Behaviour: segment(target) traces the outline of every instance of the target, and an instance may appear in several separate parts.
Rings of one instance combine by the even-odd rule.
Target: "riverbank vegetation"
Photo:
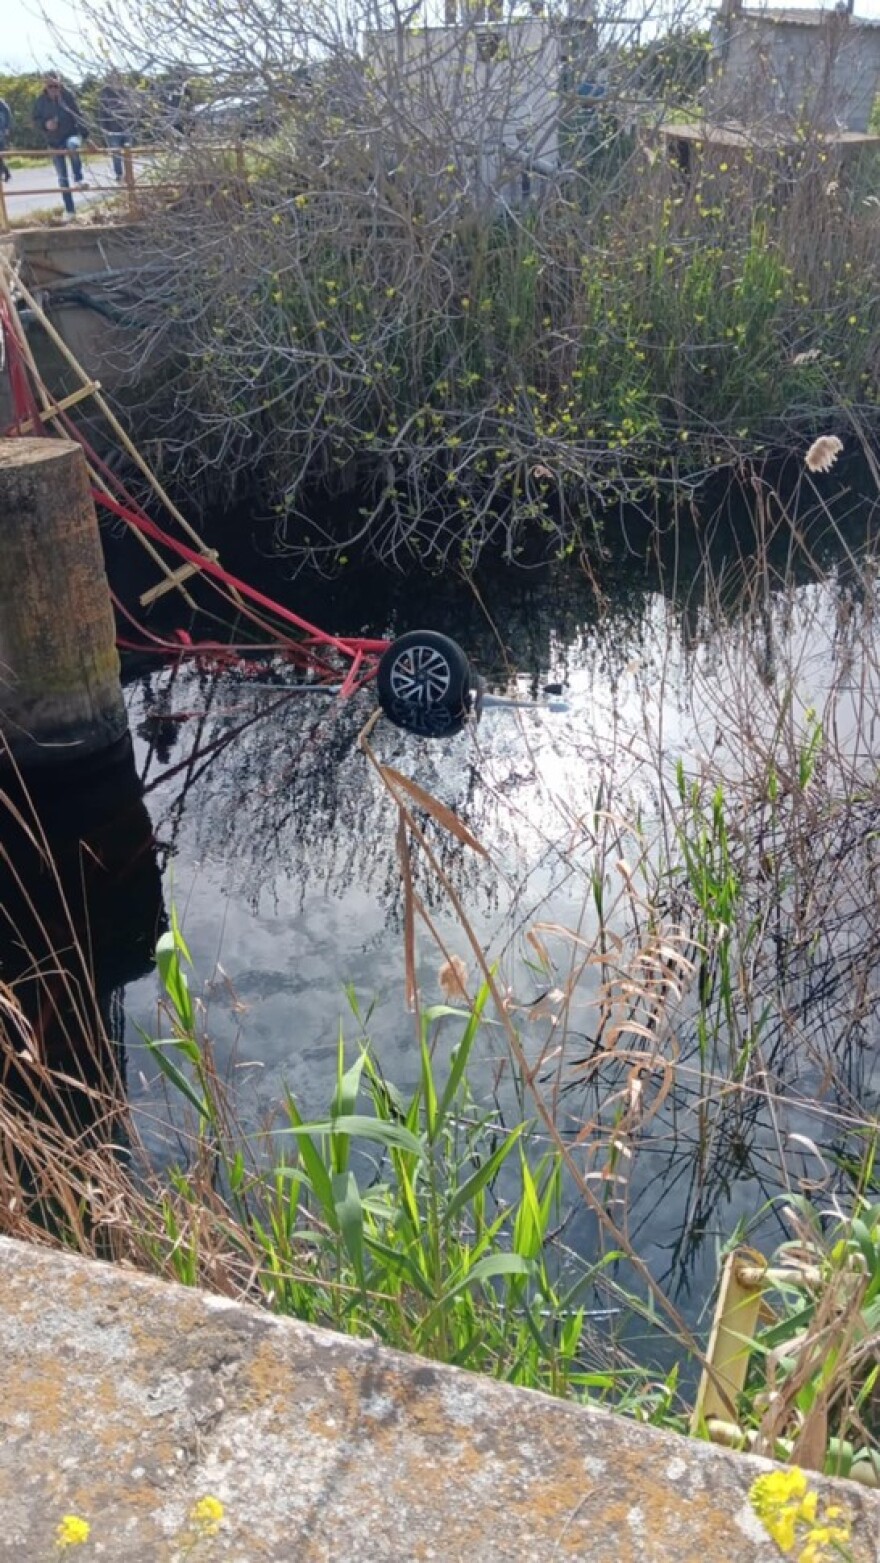
[[[521,1081],[536,1117],[511,1126],[473,1096],[467,1082],[473,1047],[491,1012],[491,975],[468,1010],[460,1001],[424,1009],[419,1016],[420,1081],[412,1095],[402,1095],[370,1049],[366,1018],[350,995],[358,1041],[348,1049],[340,1038],[337,1086],[324,1119],[305,1123],[289,1091],[262,1134],[243,1131],[188,988],[186,943],[176,922],[158,949],[169,1035],[143,1044],[169,1089],[167,1108],[176,1149],[160,1168],[139,1143],[105,1037],[94,1036],[78,1080],[46,1068],[39,1039],[10,991],[0,993],[5,1069],[0,1094],[0,1129],[4,1143],[2,1229],[6,1234],[141,1268],[157,1275],[517,1384],[616,1410],[642,1421],[879,1485],[875,1342],[880,1278],[880,1203],[873,1171],[876,1137],[865,1152],[849,1209],[822,1221],[809,1201],[793,1196],[787,1213],[793,1234],[765,1272],[761,1325],[741,1350],[752,1362],[745,1389],[729,1400],[727,1421],[707,1423],[693,1406],[695,1372],[706,1367],[704,1332],[696,1337],[655,1283],[625,1234],[615,1191],[644,1113],[631,1087],[618,1107],[609,1160],[592,1193],[582,1170],[584,1137],[563,1137],[535,1093],[535,1076]],[[566,1242],[572,1183],[600,1215],[601,1253],[587,1263]],[[649,1328],[649,1361],[638,1341],[639,1320]]]
[[[144,359],[158,351],[164,375],[141,409],[168,465],[211,488],[214,474],[258,481],[283,538],[322,563],[365,542],[387,561],[473,562],[490,542],[514,558],[535,541],[549,554],[595,548],[603,507],[620,499],[653,507],[679,487],[689,491],[721,466],[876,414],[880,304],[871,257],[880,241],[880,209],[865,204],[866,184],[836,200],[824,151],[805,148],[803,173],[786,209],[766,208],[757,192],[769,170],[705,170],[689,188],[635,150],[619,173],[610,210],[600,189],[581,203],[563,191],[545,196],[540,214],[473,214],[452,173],[435,170],[416,225],[399,203],[399,176],[382,196],[316,186],[308,168],[284,167],[250,183],[232,235],[229,212],[195,212],[188,201],[160,217],[149,253],[153,303],[138,302]],[[315,495],[347,487],[367,499],[329,534],[315,523]]]
[[[323,566],[366,544],[387,562],[472,563],[490,543],[510,556],[594,551],[605,507],[623,499],[653,508],[672,493],[693,492],[713,472],[830,430],[877,422],[880,321],[875,259],[880,243],[876,146],[843,146],[818,112],[783,131],[760,109],[737,140],[708,129],[719,50],[683,8],[648,48],[619,27],[538,16],[428,28],[364,5],[343,17],[312,7],[279,42],[259,0],[249,0],[213,39],[177,0],[148,0],[130,15],[90,0],[100,31],[133,59],[145,29],[205,51],[214,81],[254,79],[273,108],[277,130],[234,155],[235,119],[169,148],[159,181],[180,183],[180,197],[150,202],[116,298],[133,333],[131,415],[163,473],[205,507],[257,492],[282,541]],[[348,497],[322,524],[315,519],[338,492]],[[260,48],[277,45],[286,65]]]
[[[3,1231],[59,1244],[552,1393],[590,1400],[656,1423],[872,1482],[880,1473],[876,1346],[880,1269],[877,1079],[873,1062],[878,946],[876,851],[880,804],[871,740],[879,693],[876,562],[843,550],[821,588],[789,588],[774,574],[772,536],[784,526],[790,549],[815,550],[763,492],[764,547],[710,583],[691,629],[697,641],[689,692],[700,745],[668,748],[652,717],[652,687],[671,672],[647,662],[641,734],[609,721],[596,754],[577,751],[572,798],[550,779],[559,828],[531,848],[553,854],[583,897],[579,916],[563,925],[532,910],[502,950],[486,952],[459,888],[455,858],[493,862],[469,820],[383,762],[381,728],[360,730],[360,756],[397,828],[401,879],[402,1011],[412,1006],[412,1069],[406,1086],[390,1077],[370,1039],[369,998],[348,992],[335,1084],[321,1111],[305,1113],[292,1089],[244,1120],[241,1089],[217,1065],[206,1007],[176,917],[157,951],[164,996],[153,1032],[127,1041],[128,1069],[165,1086],[163,1104],[131,1111],[97,1001],[90,997],[88,948],[71,928],[63,962],[41,963],[3,1001]],[[688,1306],[685,1256],[715,1238],[718,1272],[732,1250],[760,1277],[772,1315],[757,1314],[749,1331],[748,1371],[720,1416],[699,1411],[711,1321]],[[689,1192],[671,1257],[653,1241],[650,1185],[669,1158]],[[80,1041],[61,1072],[46,1061],[44,1036],[21,1008],[32,982],[47,996],[30,1014],[59,1013],[58,970],[67,971],[61,1007]],[[740,1218],[718,1229],[719,1194],[735,1185]],[[425,998],[425,946],[432,948],[442,1002]],[[539,734],[525,722],[519,737],[540,773]],[[837,525],[818,496],[814,520]]]

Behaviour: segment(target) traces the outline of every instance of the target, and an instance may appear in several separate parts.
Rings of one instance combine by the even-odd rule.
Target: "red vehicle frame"
[[[125,487],[121,479],[95,451],[62,405],[51,409],[51,427],[80,444],[89,465],[94,504],[123,522],[151,545],[166,550],[213,583],[236,612],[250,618],[269,638],[269,647],[318,686],[331,686],[339,698],[346,698],[376,679],[379,702],[392,723],[424,737],[448,737],[461,730],[474,711],[479,716],[481,686],[461,648],[450,638],[430,630],[409,632],[396,640],[345,636],[329,633],[223,568],[213,556],[190,546],[157,525]],[[9,299],[0,294],[0,330],[14,413],[9,435],[45,434],[45,413],[39,405],[31,377],[40,382]],[[137,631],[138,640],[119,633],[117,643],[124,652],[149,652],[176,659],[191,657],[239,664],[256,650],[255,646],[194,639],[183,629],[166,638],[149,631],[115,595],[116,612]]]

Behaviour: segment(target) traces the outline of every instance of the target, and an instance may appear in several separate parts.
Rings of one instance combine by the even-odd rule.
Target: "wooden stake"
[[[0,439],[0,622],[3,632],[3,677],[0,681],[0,734],[18,763],[44,766],[87,755],[112,744],[127,732],[127,715],[120,684],[115,621],[84,453],[76,443],[52,438]]]

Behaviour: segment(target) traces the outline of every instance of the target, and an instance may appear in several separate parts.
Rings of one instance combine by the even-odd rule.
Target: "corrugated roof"
[[[784,25],[821,26],[838,15],[834,8],[779,8],[763,8],[742,9],[733,19],[764,21]],[[850,15],[848,19],[849,26],[856,29],[867,28],[874,29],[880,27],[880,20]]]

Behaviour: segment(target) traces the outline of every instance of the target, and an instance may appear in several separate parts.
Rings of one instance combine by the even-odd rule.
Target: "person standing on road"
[[[48,72],[45,78],[43,90],[33,106],[33,118],[36,128],[44,135],[50,147],[67,218],[75,217],[75,204],[71,195],[68,162],[69,156],[74,188],[81,191],[85,186],[79,149],[87,135],[87,128],[73,91],[63,84],[57,72]]]
[[[132,94],[118,71],[112,70],[100,91],[98,107],[98,122],[112,156],[113,171],[117,183],[122,183],[124,176],[124,161],[120,150],[132,146]]]
[[[0,178],[4,182],[11,180],[11,172],[2,154],[7,149],[13,125],[13,117],[12,112],[5,100],[0,99]]]

